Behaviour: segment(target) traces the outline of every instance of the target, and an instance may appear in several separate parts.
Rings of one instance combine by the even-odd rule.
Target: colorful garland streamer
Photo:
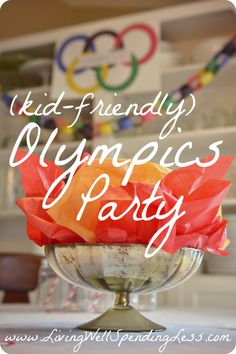
[[[163,106],[163,112],[167,109],[170,103],[176,104],[186,97],[190,94],[200,90],[210,83],[218,73],[229,61],[236,53],[236,32],[228,43],[217,53],[213,57],[202,70],[193,76],[183,85],[169,94]],[[91,132],[92,127],[80,122],[68,132],[66,121],[58,120],[52,117],[44,116],[40,118],[36,116],[27,117],[27,118],[37,123],[42,127],[49,129],[59,128],[62,133],[75,134],[79,131],[83,134]],[[133,117],[125,116],[116,121],[117,128],[113,129],[113,121],[108,121],[98,124],[97,127],[98,135],[106,136],[113,134],[115,130],[125,130],[133,128],[135,124],[132,118]],[[12,104],[13,97],[6,92],[2,92],[1,98],[8,108]],[[155,118],[155,115],[148,113],[140,118],[140,124],[145,123]],[[17,113],[22,106],[20,102],[16,102],[14,106],[14,112]],[[88,50],[94,50],[91,42]],[[74,38],[69,39],[71,40],[78,39],[78,35]],[[74,73],[78,72],[74,68]],[[118,41],[117,47],[119,45],[119,41],[122,37]],[[147,58],[143,58],[142,60],[147,60]]]
[[[168,96],[163,106],[165,112],[168,107],[170,103],[175,104],[179,103],[183,99],[201,89],[212,81],[216,75],[222,68],[236,53],[236,32],[230,41],[226,43],[226,45],[217,53],[213,57],[204,68],[200,70],[197,74],[193,76],[183,85],[179,88],[173,91]],[[148,121],[154,118],[155,116],[149,113],[148,115],[143,117],[143,121]]]

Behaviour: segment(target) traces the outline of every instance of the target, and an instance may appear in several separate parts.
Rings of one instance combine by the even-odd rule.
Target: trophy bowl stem
[[[163,331],[167,329],[162,326],[151,321],[141,314],[133,307],[129,303],[129,293],[116,292],[115,295],[115,301],[113,306],[107,310],[101,315],[95,319],[82,325],[77,327],[77,329],[91,331],[101,330],[102,331],[114,331],[121,330],[127,332],[145,332],[153,330],[154,331]]]

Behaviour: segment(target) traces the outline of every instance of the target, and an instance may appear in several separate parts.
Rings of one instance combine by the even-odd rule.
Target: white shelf
[[[25,216],[21,210],[16,208],[11,208],[7,209],[8,208],[4,209],[0,209],[0,221],[7,221],[13,219],[21,219],[25,217]]]
[[[236,206],[236,198],[226,198],[224,204],[223,202],[223,206],[227,207]]]
[[[168,78],[174,76],[172,75],[177,75],[180,79],[184,76],[189,75],[196,73],[200,70],[205,67],[207,63],[205,62],[201,62],[203,63],[191,63],[174,66],[168,67],[163,69],[161,75],[164,78]],[[10,91],[9,94],[13,96],[18,95],[19,97],[22,96],[26,96],[31,90],[32,94],[32,95],[36,95],[41,94],[45,92],[49,93],[51,89],[51,85],[45,85],[41,86],[31,87],[25,88],[21,88],[15,89]],[[236,66],[236,58],[234,58],[230,60],[230,62],[225,66],[229,67]],[[179,84],[180,85],[183,83],[180,81]],[[224,71],[225,67],[221,70]]]
[[[196,71],[196,72],[203,67],[204,67],[204,63],[190,63],[188,64],[184,64],[175,66],[167,67],[163,69],[162,74],[164,76],[171,75],[177,73],[192,72]]]
[[[163,75],[171,75],[175,73],[193,72],[197,72],[201,69],[205,67],[207,64],[207,62],[201,62],[199,63],[191,63],[174,66],[168,68],[164,68],[162,74]],[[235,66],[236,64],[236,58],[231,58],[233,59],[230,59],[229,63],[225,64],[228,66]],[[210,57],[209,60],[210,62]]]
[[[232,127],[227,127],[190,131],[185,131],[181,133],[173,133],[163,140],[158,141],[158,139],[158,132],[155,134],[140,135],[112,137],[100,137],[93,140],[93,145],[96,146],[103,144],[109,145],[109,147],[117,143],[122,143],[122,157],[127,158],[131,157],[146,144],[151,141],[157,141],[159,144],[159,149],[156,158],[153,159],[154,162],[158,162],[163,153],[166,151],[167,147],[173,147],[173,152],[175,152],[180,146],[186,142],[190,141],[194,144],[192,150],[189,150],[183,155],[192,158],[198,154],[202,157],[210,154],[208,147],[212,143],[223,139],[223,143],[220,148],[223,155],[232,155],[233,151],[235,151],[235,146],[236,126]]]
[[[70,150],[74,152],[74,150],[78,147],[81,142],[81,141],[77,140],[79,141],[63,142],[59,143],[61,142],[54,143],[50,146],[49,151],[50,152],[56,152],[62,145],[66,145],[66,150]],[[87,140],[86,145],[86,147],[87,149],[93,147],[92,140]],[[38,153],[43,149],[44,145],[43,146],[42,144],[37,147],[36,146],[35,152]],[[24,147],[23,148],[24,150]]]
[[[54,143],[50,146],[49,151],[50,152],[54,153],[55,152],[64,144],[67,146],[66,151],[71,150],[71,152],[74,152],[77,147],[79,146],[80,142],[81,141],[74,141],[70,142]],[[0,159],[1,157],[5,158],[10,156],[12,149],[13,148],[0,148]],[[37,154],[39,154],[42,150],[44,146],[44,145],[41,144],[36,147],[35,152]],[[86,143],[86,149],[92,148],[93,144],[92,140],[88,140]],[[24,146],[21,147],[23,150],[26,149],[28,148]]]
[[[236,198],[226,198],[224,202],[223,203],[223,215],[228,214],[236,214]]]
[[[43,94],[41,93],[48,92],[46,93],[50,92],[51,88],[51,86],[49,85],[44,85],[42,86],[30,87],[24,88],[20,88],[9,91],[9,94],[12,96],[18,95],[18,97],[22,96],[26,96],[29,92],[30,90],[32,93],[32,95]]]
[[[184,141],[190,140],[198,145],[202,148],[202,143],[207,140],[208,141],[224,140],[224,146],[228,149],[234,149],[234,145],[236,133],[236,126],[231,126],[227,127],[219,127],[211,129],[201,130],[185,131],[181,133],[174,133],[165,139],[160,141],[160,145],[166,146],[182,144]],[[92,148],[93,146],[97,146],[101,144],[105,144],[109,146],[116,143],[121,142],[125,148],[125,150],[130,149],[130,156],[134,153],[146,143],[152,141],[156,141],[158,138],[158,134],[146,134],[148,135],[122,136],[117,137],[113,136],[99,137],[92,140],[88,140],[86,144],[86,148]],[[49,151],[53,152],[58,150],[62,144],[66,145],[68,150],[75,150],[79,145],[81,141],[74,141],[70,142],[53,143],[50,147]],[[12,149],[10,147],[5,149],[0,149],[0,156],[7,156],[11,153]],[[36,149],[36,153],[39,153],[42,149],[44,145],[39,145]],[[22,147],[23,150],[26,147]]]
[[[197,63],[175,66],[163,69],[162,76],[162,90],[165,92],[170,92],[184,84],[194,75],[196,74],[207,65],[207,62]],[[200,90],[196,91],[196,93],[202,93],[209,88],[214,87],[221,89],[223,85],[224,86],[235,85],[236,75],[236,69],[235,71],[236,63],[236,58],[232,58],[219,72],[211,82]]]

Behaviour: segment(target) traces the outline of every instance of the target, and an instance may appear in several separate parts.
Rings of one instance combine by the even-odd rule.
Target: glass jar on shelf
[[[70,284],[59,278],[49,266],[47,260],[43,258],[41,262],[41,265],[39,273],[39,284],[38,289],[37,304],[41,310],[48,311],[77,312],[102,312],[112,304],[113,300],[113,294],[104,294]]]
[[[135,308],[142,311],[149,311],[156,310],[157,308],[157,293],[155,292],[151,292],[153,293],[143,294],[135,294],[131,295],[131,305],[134,305]]]
[[[39,273],[38,292],[37,301],[36,299],[37,304],[42,310],[49,311],[57,311],[61,310],[64,299],[68,290],[68,284],[59,278],[55,273],[49,266],[47,261],[44,257],[41,262]]]

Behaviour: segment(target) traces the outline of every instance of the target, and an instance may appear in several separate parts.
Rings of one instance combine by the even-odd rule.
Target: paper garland
[[[217,74],[229,61],[236,53],[236,32],[228,43],[226,43],[220,51],[216,53],[203,69],[193,76],[183,85],[169,94],[163,106],[163,112],[167,109],[170,103],[175,104],[186,98],[190,93],[194,93],[210,83],[214,79]],[[27,117],[30,121],[34,121],[42,127],[48,129],[52,130],[58,127],[62,134],[75,136],[79,133],[86,137],[92,137],[94,134],[92,125],[88,123],[86,124],[80,121],[77,125],[71,128],[66,127],[68,123],[67,121],[48,116],[33,116]],[[110,120],[96,125],[96,134],[102,136],[112,135],[116,131],[121,131],[130,129],[137,125],[131,116],[125,116],[115,121]],[[11,105],[13,98],[8,92],[2,92],[1,97],[4,104],[8,107]],[[138,125],[141,125],[157,117],[154,114],[148,113],[146,115],[140,116]],[[17,114],[22,106],[20,102],[17,101],[14,105],[14,112]]]

